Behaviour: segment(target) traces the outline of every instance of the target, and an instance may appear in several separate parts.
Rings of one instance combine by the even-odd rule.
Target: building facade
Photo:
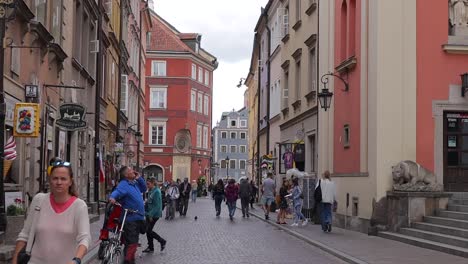
[[[247,108],[245,107],[238,111],[226,112],[222,113],[221,119],[213,129],[214,145],[214,161],[219,164],[219,168],[216,172],[214,180],[232,178],[238,181],[240,177],[248,177],[248,167],[247,165],[249,157],[248,150],[249,150],[248,129],[248,125],[249,117]]]
[[[166,21],[153,12],[152,21],[151,40],[146,54],[145,117],[144,157],[144,174],[148,176],[155,176],[159,180],[166,180],[170,181],[187,177],[195,180],[203,176],[209,176],[211,165],[211,130],[213,73],[217,66],[216,58],[201,48],[201,35],[196,33],[181,33]]]
[[[248,147],[249,145],[248,154],[248,177],[255,180],[255,182],[258,182],[257,174],[258,166],[257,160],[258,146],[257,142],[258,138],[258,94],[258,49],[256,48],[257,44],[255,39],[254,42],[251,60],[251,64],[249,72],[245,81],[245,85],[247,86],[247,90],[246,90],[248,98],[247,104],[248,120]]]

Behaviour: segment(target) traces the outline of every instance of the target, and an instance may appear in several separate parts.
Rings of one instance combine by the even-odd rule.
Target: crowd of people
[[[71,163],[57,159],[51,159],[48,171],[49,176],[50,192],[35,195],[30,205],[28,215],[23,228],[18,237],[12,263],[16,264],[31,263],[37,264],[54,263],[81,264],[81,260],[87,253],[91,240],[87,203],[78,198]],[[163,252],[167,242],[153,230],[156,223],[162,216],[162,212],[166,208],[166,220],[174,220],[176,210],[182,218],[186,216],[190,198],[195,204],[199,189],[196,181],[190,183],[188,178],[159,184],[153,176],[146,180],[131,168],[124,166],[119,171],[120,181],[109,196],[109,204],[135,211],[126,216],[123,233],[124,251],[124,264],[134,264],[140,234],[146,234],[148,245],[144,253],[154,252],[154,240],[158,241]],[[282,178],[278,197],[276,193],[276,183],[271,172],[259,188],[245,177],[241,178],[238,184],[233,178],[226,181],[220,180],[214,185],[207,187],[215,203],[216,218],[220,216],[222,202],[226,201],[230,220],[233,222],[238,198],[241,202],[242,217],[250,217],[249,211],[253,206],[258,196],[268,221],[273,202],[279,207],[276,224],[286,224],[286,212],[291,205],[294,212],[293,226],[298,226],[300,220],[304,226],[309,220],[301,213],[304,196],[297,177],[290,179]],[[320,208],[322,231],[331,233],[332,211],[336,206],[336,189],[327,170],[317,182],[314,197]]]

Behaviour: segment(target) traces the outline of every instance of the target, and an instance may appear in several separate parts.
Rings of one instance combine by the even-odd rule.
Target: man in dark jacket
[[[251,189],[251,185],[249,183],[248,178],[242,178],[240,182],[239,191],[239,196],[241,200],[241,205],[243,217],[249,217],[249,203],[252,191]]]
[[[140,231],[142,227],[145,227],[144,219],[144,214],[145,210],[144,206],[143,195],[147,189],[145,180],[136,173],[134,172],[132,168],[124,166],[120,169],[119,174],[122,179],[117,187],[110,196],[109,201],[114,205],[117,201],[122,205],[123,209],[130,209],[138,211],[139,213],[128,214],[125,222],[123,235],[125,243],[125,264],[135,264],[135,255],[137,250]]]
[[[188,181],[188,178],[184,178],[184,182],[180,184],[179,188],[180,196],[180,208],[179,212],[181,216],[185,216],[187,212],[188,206],[191,190],[191,185]]]

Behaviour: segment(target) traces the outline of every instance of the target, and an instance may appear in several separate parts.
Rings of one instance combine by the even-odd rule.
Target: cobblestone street
[[[306,263],[335,264],[344,263],[339,259],[324,252],[254,217],[243,219],[241,212],[237,210],[234,222],[230,221],[227,212],[227,207],[223,204],[221,217],[216,219],[214,209],[214,201],[203,198],[194,203],[190,203],[186,218],[181,218],[177,215],[175,220],[171,221],[161,220],[157,223],[154,230],[168,241],[166,248],[163,253],[159,253],[159,245],[155,240],[155,254],[140,253],[146,246],[146,236],[140,236],[141,247],[138,252],[138,263],[172,263],[176,264],[195,263],[276,263]],[[193,220],[196,215],[198,220]],[[99,263],[97,260],[92,263]]]

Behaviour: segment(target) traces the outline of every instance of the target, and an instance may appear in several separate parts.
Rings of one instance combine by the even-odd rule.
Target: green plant
[[[13,205],[9,205],[7,208],[7,216],[16,216],[17,214],[17,209],[16,205],[12,204]]]
[[[23,215],[25,214],[25,210],[23,206],[24,202],[21,199],[17,198],[16,200],[15,198],[15,203],[8,206],[7,209],[7,216],[14,216]]]

